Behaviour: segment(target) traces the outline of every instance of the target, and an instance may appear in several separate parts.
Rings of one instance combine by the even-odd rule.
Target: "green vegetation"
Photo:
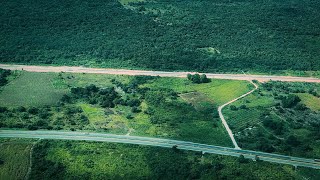
[[[64,93],[65,94],[67,91],[67,89],[63,87],[59,87],[54,81],[58,74],[50,73],[40,73],[22,72],[16,79],[6,86],[2,88],[4,89],[0,93],[0,106],[18,107],[19,106],[37,106],[52,105],[57,103]]]
[[[26,128],[30,130],[42,129],[67,130],[75,131],[76,130],[97,131],[109,133],[124,134],[178,139],[224,146],[231,146],[231,142],[225,131],[218,117],[217,106],[230,100],[252,89],[248,82],[242,81],[216,80],[201,84],[195,84],[185,78],[166,78],[142,76],[118,76],[83,74],[57,73],[34,73],[22,72],[19,77],[11,81],[0,95],[0,99],[4,99],[0,108],[0,127],[7,128]],[[21,92],[14,95],[9,92]],[[44,100],[50,100],[47,104]]]
[[[29,158],[30,156],[30,148],[31,150],[33,140],[28,140],[6,139],[0,139],[0,162],[1,160],[0,167],[0,179],[7,180],[20,180],[25,179],[25,178],[27,174],[30,162]]]
[[[126,68],[138,68],[164,70],[186,70],[214,72],[237,72],[249,70],[254,72],[277,73],[281,70],[289,70],[291,74],[298,70],[303,71],[320,71],[320,38],[319,13],[320,5],[316,0],[302,1],[297,0],[289,1],[268,0],[263,2],[247,0],[201,0],[190,0],[186,1],[174,0],[157,0],[151,1],[129,0],[118,0],[72,1],[59,1],[45,0],[36,3],[25,0],[18,1],[8,0],[1,5],[0,26],[0,62],[37,64],[74,65]],[[51,4],[61,4],[56,6]],[[308,72],[303,74],[308,76]]]
[[[7,78],[11,73],[11,71],[10,70],[0,69],[0,87],[5,85],[5,83],[6,85],[8,81]]]
[[[43,140],[35,146],[34,151],[32,171],[30,179],[302,179],[306,177],[318,178],[312,172],[317,171],[310,169],[302,169],[305,171],[310,171],[308,175],[300,173],[300,167],[296,172],[293,167],[262,162],[254,162],[251,160],[239,160],[239,158],[207,154],[203,155],[198,152],[185,151],[172,148],[173,149],[123,144],[84,142],[62,141],[51,141]]]
[[[298,95],[302,102],[304,104],[309,108],[314,111],[320,111],[320,98],[315,96],[311,94],[301,93],[296,94]]]
[[[193,74],[187,74],[187,76],[188,80],[193,81],[191,82],[199,84],[202,83],[207,83],[211,81],[211,80],[207,78],[208,77],[204,74],[200,75],[196,73],[197,74],[191,75]]]
[[[216,79],[208,83],[199,84],[195,84],[186,79],[174,78],[159,78],[150,83],[145,85],[142,87],[155,88],[160,88],[165,87],[173,90],[179,93],[184,94],[182,93],[198,92],[206,96],[210,99],[214,101],[217,105],[221,105],[249,91],[253,86],[246,81],[223,80]]]
[[[227,108],[223,112],[230,127],[236,135],[239,145],[243,148],[268,152],[275,152],[289,155],[313,158],[320,158],[319,127],[320,112],[315,108],[319,105],[315,103],[319,96],[318,92],[320,88],[319,84],[305,83],[297,83],[271,82],[260,84],[259,90],[248,96],[234,103]]]

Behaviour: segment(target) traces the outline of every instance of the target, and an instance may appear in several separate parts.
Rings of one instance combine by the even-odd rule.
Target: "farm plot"
[[[30,160],[30,148],[31,150],[33,140],[28,140],[6,139],[0,139],[0,159],[2,162],[2,164],[0,164],[0,179],[6,180],[21,179],[25,179],[29,166]]]
[[[11,107],[20,106],[35,106],[52,105],[58,102],[63,95],[63,94],[67,93],[67,89],[63,86],[56,83],[56,79],[59,74],[49,73],[39,73],[23,72],[19,77],[12,81],[6,86],[3,89],[0,93],[0,106],[7,106]]]

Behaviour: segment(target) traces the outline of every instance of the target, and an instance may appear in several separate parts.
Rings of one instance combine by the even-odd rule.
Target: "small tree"
[[[239,110],[238,109],[235,105],[231,105],[230,108],[230,110],[235,111]]]
[[[177,145],[173,145],[175,146],[172,146],[172,148],[174,152],[178,152],[179,150]]]
[[[193,75],[192,77],[192,75],[188,73],[187,75],[187,79],[190,80],[192,80]]]
[[[243,104],[244,105],[242,105],[238,108],[243,109],[247,109],[247,106]]]
[[[291,135],[286,139],[286,143],[290,145],[291,146],[295,147],[300,145],[301,143],[295,136]]]
[[[259,156],[256,155],[255,157],[255,161],[260,162],[261,161],[259,157]]]
[[[238,159],[238,162],[241,163],[247,163],[250,161],[248,159],[244,159],[246,158],[241,154]]]
[[[202,83],[206,83],[210,82],[210,79],[207,78],[206,74],[202,74],[200,77],[201,84]]]
[[[301,101],[301,99],[296,95],[291,94],[288,96],[283,98],[282,101],[282,106],[285,108],[290,108],[294,107],[297,103]]]
[[[35,107],[32,107],[28,109],[28,113],[35,115],[36,114],[39,112],[39,109]]]
[[[201,79],[199,74],[195,74],[195,76],[194,74],[192,79],[193,83],[201,84],[199,83],[201,83]]]
[[[189,80],[190,80],[194,83],[200,84],[201,83],[206,83],[210,82],[210,78],[209,80],[205,74],[200,75],[197,73],[193,75],[189,74],[187,74],[188,81]]]

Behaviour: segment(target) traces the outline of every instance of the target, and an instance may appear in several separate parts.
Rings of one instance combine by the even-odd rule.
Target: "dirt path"
[[[26,180],[29,180],[30,178],[30,176],[32,168],[32,159],[34,146],[39,142],[41,141],[41,139],[33,143],[31,149],[30,148],[29,160],[29,164],[28,171],[25,177]]]
[[[250,81],[255,87],[254,89],[243,95],[228,102],[220,106],[219,106],[218,110],[220,119],[221,119],[224,126],[228,133],[230,138],[231,138],[232,142],[235,147],[235,149],[241,149],[238,145],[234,137],[232,132],[227,123],[222,113],[222,109],[226,106],[246,96],[247,96],[252,93],[257,89],[258,89],[258,85],[256,84],[251,81]]]
[[[4,64],[0,64],[0,68],[14,70],[23,70],[33,72],[59,72],[82,73],[88,73],[103,74],[126,75],[146,75],[151,76],[172,77],[176,77],[185,78],[188,73],[196,73],[194,72],[175,72],[153,71],[136,70],[118,69],[89,68],[81,67],[55,66],[38,66],[18,65]],[[249,80],[247,81],[257,80],[261,82],[264,82],[272,80],[275,81],[280,81],[301,82],[307,82],[320,83],[320,79],[316,78],[306,77],[279,76],[256,75],[234,74],[220,74],[206,73],[208,78],[224,79],[243,80]]]

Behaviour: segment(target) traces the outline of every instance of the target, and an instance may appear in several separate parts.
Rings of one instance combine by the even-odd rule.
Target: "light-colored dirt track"
[[[232,132],[227,123],[222,113],[222,109],[226,106],[238,100],[247,96],[252,93],[257,89],[258,89],[258,85],[257,85],[254,83],[250,81],[254,86],[255,87],[254,89],[250,91],[245,94],[241,95],[241,96],[230,101],[218,107],[218,111],[220,119],[221,119],[224,126],[227,131],[227,132],[229,136],[232,141],[232,142],[235,147],[235,149],[241,149],[238,145],[234,137]]]
[[[146,75],[150,76],[173,77],[178,77],[185,78],[188,73],[196,73],[194,72],[175,72],[153,71],[136,70],[116,69],[94,68],[77,67],[59,66],[38,66],[18,65],[4,64],[0,64],[0,68],[14,70],[23,70],[33,72],[59,72],[82,73],[88,73],[103,74],[126,75]],[[307,77],[280,76],[256,75],[234,74],[220,74],[206,73],[208,78],[224,79],[243,80],[257,80],[261,82],[264,82],[272,80],[275,81],[301,82],[307,82],[320,83],[320,79],[317,78]]]

